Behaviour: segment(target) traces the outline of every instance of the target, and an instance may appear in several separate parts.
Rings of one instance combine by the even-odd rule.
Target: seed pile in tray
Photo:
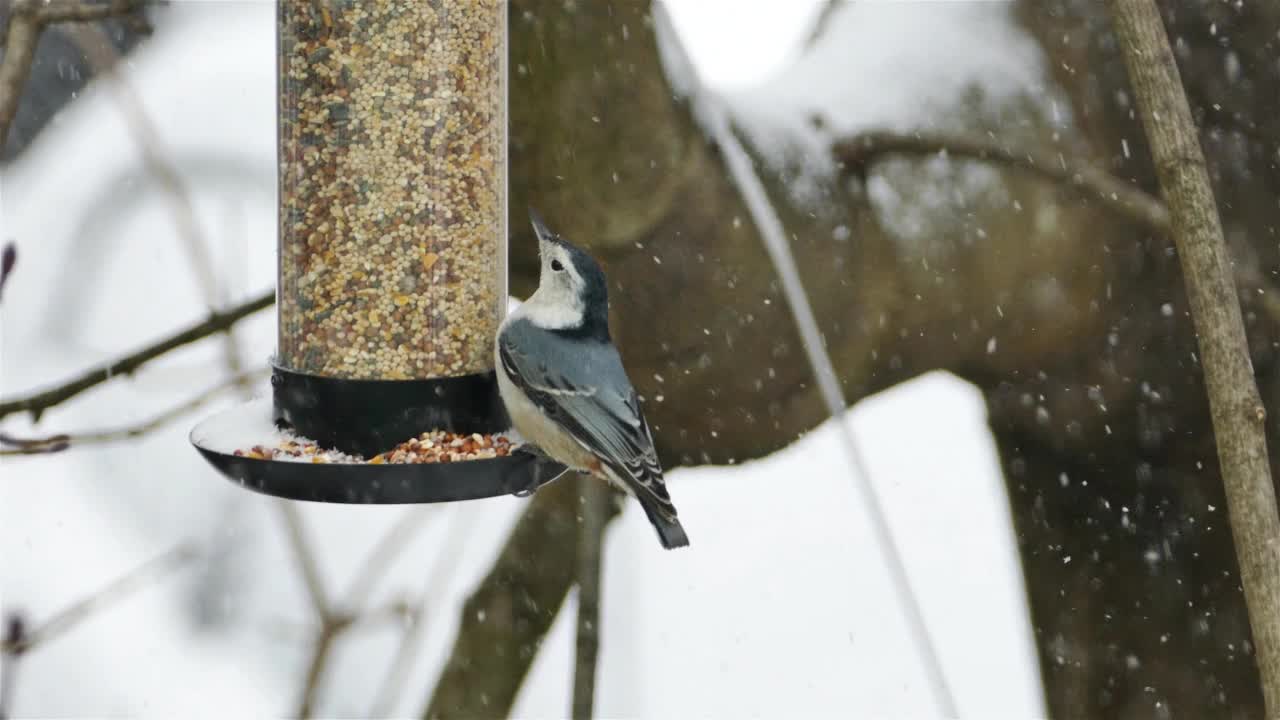
[[[501,457],[509,455],[514,447],[506,436],[477,434],[461,435],[444,431],[429,431],[369,460],[370,464],[433,463]]]
[[[281,438],[275,446],[255,445],[247,450],[236,450],[234,455],[249,458],[322,464],[359,464],[365,462],[362,458],[337,451],[320,448],[315,442],[299,437],[286,436]]]
[[[446,431],[429,431],[410,439],[385,452],[368,459],[346,454],[339,451],[320,448],[313,440],[285,434],[274,447],[256,445],[247,450],[236,450],[234,455],[247,458],[319,464],[426,464],[485,459],[508,456],[516,446],[505,435],[459,434]]]

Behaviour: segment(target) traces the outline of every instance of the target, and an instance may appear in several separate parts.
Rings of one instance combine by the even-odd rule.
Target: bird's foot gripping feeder
[[[493,364],[493,340],[506,307],[506,9],[502,0],[471,0],[461,3],[337,3],[283,0],[278,4],[279,271],[277,301],[279,332],[271,402],[260,401],[211,417],[192,430],[191,441],[222,474],[254,490],[292,499],[356,503],[408,503],[449,501],[526,493],[562,474],[566,468],[538,453],[503,444],[510,424],[498,395]]]

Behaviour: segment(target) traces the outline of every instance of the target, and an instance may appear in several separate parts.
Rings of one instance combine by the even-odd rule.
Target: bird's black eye
[[[564,270],[562,263],[557,259],[552,259],[551,266],[554,271],[559,272]]]

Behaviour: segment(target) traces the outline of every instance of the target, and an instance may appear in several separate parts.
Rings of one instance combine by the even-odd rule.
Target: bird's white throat
[[[555,285],[549,287],[541,287],[512,313],[512,318],[523,317],[537,327],[550,330],[580,327],[584,321],[584,310],[582,300],[568,288]]]

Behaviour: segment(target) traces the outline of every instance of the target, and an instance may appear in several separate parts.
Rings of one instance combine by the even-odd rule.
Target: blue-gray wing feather
[[[650,430],[616,349],[610,344],[586,340],[570,344],[525,321],[516,320],[507,326],[499,339],[500,372],[505,372],[541,411],[555,420],[635,491],[655,502],[665,515],[674,519],[676,513],[665,486]]]

